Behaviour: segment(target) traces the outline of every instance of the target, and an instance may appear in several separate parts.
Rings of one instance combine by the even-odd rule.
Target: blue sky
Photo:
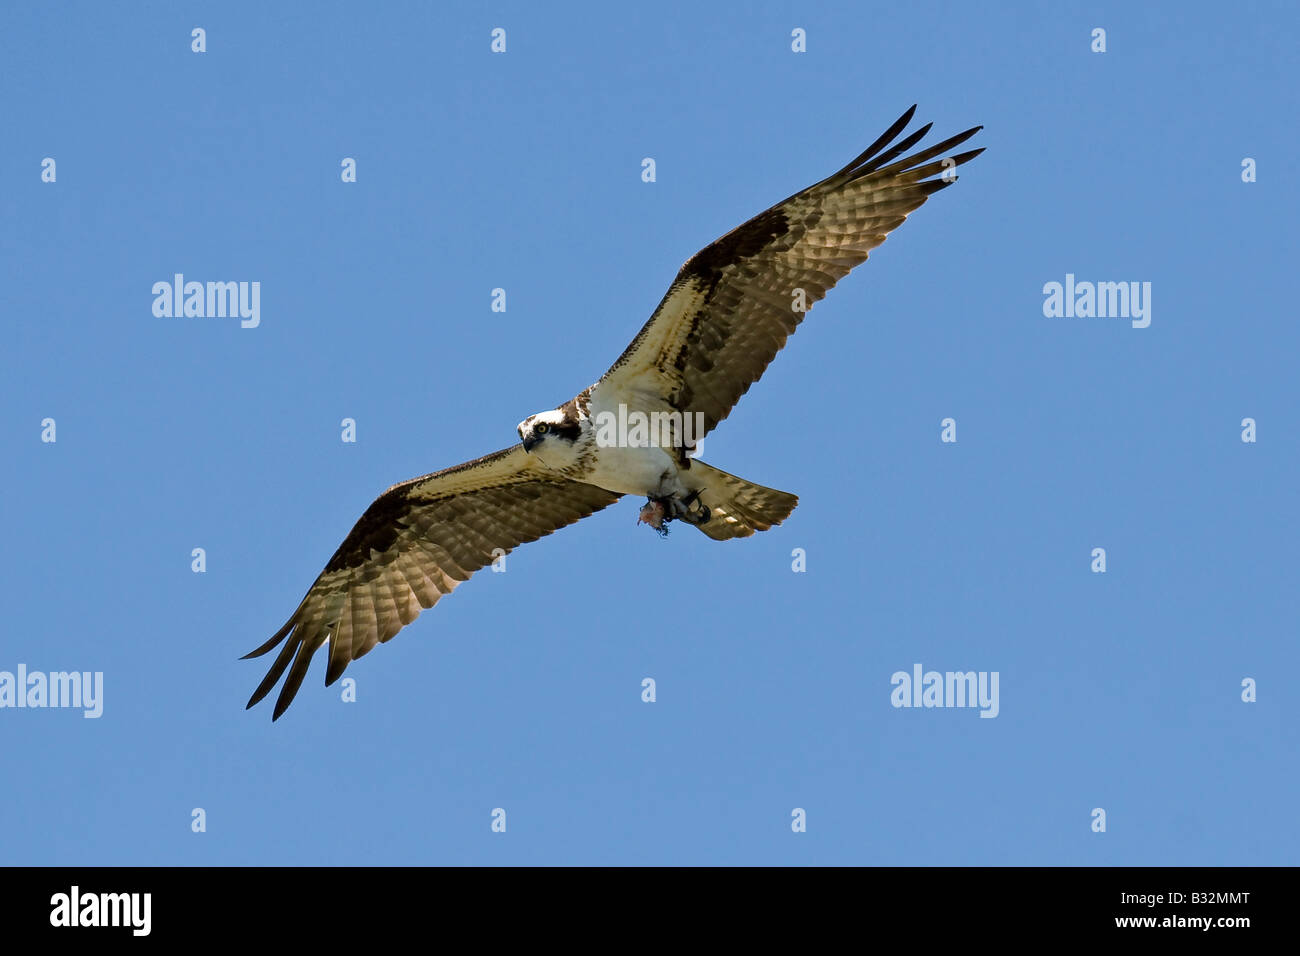
[[[1297,392],[1294,296],[1297,15],[1293,7],[1050,5],[1012,10],[763,4],[723,12],[689,3],[620,8],[323,4],[293,12],[260,4],[99,6],[6,5],[0,31],[5,148],[0,154],[4,608],[0,670],[103,672],[103,716],[67,709],[0,709],[0,862],[28,864],[1281,864],[1297,861]],[[564,401],[601,374],[644,322],[686,257],[770,204],[838,169],[914,102],[939,138],[982,123],[981,155],[823,301],[706,447],[706,461],[801,498],[785,525],[749,539],[718,544],[682,526],[666,542],[637,526],[631,499],[511,555],[506,574],[481,574],[350,670],[358,699],[345,704],[318,661],[284,719],[243,705],[267,664],[237,660],[277,629],[371,499],[389,485],[511,444],[520,418]],[[153,283],[187,278],[260,282],[260,323],[153,315]],[[999,673],[999,711],[891,707],[892,674],[923,669]],[[1046,318],[1044,284],[1082,280],[1151,283],[1149,328],[1122,318]],[[506,53],[489,51],[494,27],[506,29]],[[357,160],[357,182],[340,181],[343,158]],[[191,52],[192,28],[206,29],[206,53]],[[806,30],[807,53],[791,52],[792,29]],[[356,420],[358,441],[340,441],[342,419]]]

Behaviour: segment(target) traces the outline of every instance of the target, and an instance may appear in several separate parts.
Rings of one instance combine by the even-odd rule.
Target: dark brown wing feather
[[[703,412],[707,432],[727,416],[738,400],[760,376],[801,321],[803,313],[793,309],[796,289],[802,289],[807,307],[816,302],[931,195],[957,179],[947,172],[977,156],[982,148],[937,160],[976,133],[978,126],[900,160],[930,129],[928,125],[893,143],[914,116],[915,105],[863,153],[834,175],[780,202],[708,246],[685,263],[650,320],[593,390],[593,399],[612,408],[624,399],[639,402],[634,407],[660,403],[684,413]]]
[[[286,624],[246,659],[262,655],[285,642],[269,671],[248,702],[250,708],[266,696],[288,668],[288,676],[278,696],[272,717],[277,720],[295,697],[315,653],[328,638],[330,645],[326,686],[337,680],[349,663],[388,639],[498,555],[559,529],[618,500],[618,494],[548,473],[517,445],[476,460],[393,486],[375,500],[350,532]]]

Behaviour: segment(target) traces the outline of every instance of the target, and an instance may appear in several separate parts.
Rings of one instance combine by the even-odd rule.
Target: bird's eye
[[[535,425],[534,432],[535,434],[540,435],[546,434],[550,427],[544,422]]]

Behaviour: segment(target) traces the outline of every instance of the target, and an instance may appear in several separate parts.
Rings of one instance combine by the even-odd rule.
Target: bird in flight
[[[795,331],[807,309],[856,266],[932,194],[956,181],[953,170],[984,151],[977,149],[945,156],[983,128],[978,126],[905,156],[930,131],[930,124],[899,138],[914,116],[914,105],[861,154],[833,175],[783,200],[699,251],[684,264],[649,320],[601,379],[556,408],[528,416],[516,427],[520,442],[478,459],[395,485],[378,497],[358,520],[283,627],[245,658],[259,657],[284,644],[246,706],[256,705],[288,674],[276,700],[272,718],[278,720],[297,694],[314,654],[328,642],[327,687],[338,679],[349,663],[393,636],[476,571],[510,551],[611,505],[625,494],[647,497],[638,519],[662,534],[674,520],[693,526],[716,541],[748,536],[778,524],[793,512],[797,496],[733,476],[694,457],[697,442],[727,416]]]

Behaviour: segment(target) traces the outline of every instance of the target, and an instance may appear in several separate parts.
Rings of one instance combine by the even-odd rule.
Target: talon
[[[708,522],[711,517],[711,510],[699,500],[700,496],[706,489],[701,488],[693,491],[681,500],[683,513],[682,517],[690,523],[698,526]],[[691,506],[698,504],[698,508],[692,510]]]
[[[707,489],[698,489],[681,498],[671,497],[650,497],[640,509],[637,524],[646,523],[662,536],[668,535],[668,525],[674,520],[683,520],[692,525],[702,525],[711,519],[711,510],[699,501],[699,496]]]

